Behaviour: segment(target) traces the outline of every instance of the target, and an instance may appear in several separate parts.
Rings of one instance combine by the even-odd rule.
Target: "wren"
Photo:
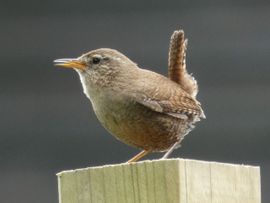
[[[145,69],[139,68],[137,64],[121,53],[115,50],[107,48],[96,49],[85,54],[77,58],[68,58],[55,60],[55,65],[75,69],[79,75],[85,95],[90,99],[94,111],[98,119],[105,128],[119,140],[131,146],[142,149],[142,151],[127,162],[134,162],[151,152],[166,152],[163,158],[167,158],[172,151],[178,147],[183,139],[194,127],[194,123],[205,117],[200,103],[195,99],[198,92],[198,85],[195,79],[186,70],[185,55],[186,51],[187,41],[184,37],[184,32],[181,30],[174,32],[172,36],[169,51],[169,78]]]

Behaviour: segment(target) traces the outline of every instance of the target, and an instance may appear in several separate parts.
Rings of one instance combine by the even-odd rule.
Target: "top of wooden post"
[[[144,161],[139,163],[110,165],[65,171],[58,173],[59,199],[60,203],[94,203],[98,202],[121,203],[153,202],[168,203],[190,203],[194,202],[205,203],[213,202],[226,203],[261,203],[260,180],[260,167],[231,164],[182,159],[169,159],[167,160]]]

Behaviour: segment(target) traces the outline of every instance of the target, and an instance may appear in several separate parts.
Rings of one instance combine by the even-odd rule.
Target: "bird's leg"
[[[148,150],[144,150],[142,151],[135,156],[133,157],[129,160],[126,162],[129,163],[136,162],[137,161],[146,155],[151,151]]]
[[[165,153],[165,155],[160,159],[164,159],[168,158],[168,157],[179,144],[180,142],[181,141],[177,142]]]

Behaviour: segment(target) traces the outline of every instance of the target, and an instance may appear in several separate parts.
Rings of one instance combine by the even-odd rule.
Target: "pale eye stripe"
[[[97,58],[102,58],[102,56],[98,54],[96,54],[91,57],[94,58],[96,57]]]

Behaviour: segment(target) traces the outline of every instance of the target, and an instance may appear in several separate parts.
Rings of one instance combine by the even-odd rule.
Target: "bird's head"
[[[83,83],[92,83],[88,85],[98,84],[99,86],[106,85],[113,81],[115,79],[121,79],[121,76],[129,74],[129,71],[137,67],[135,63],[125,56],[119,52],[112,49],[102,48],[95,50],[91,51],[77,58],[68,58],[58,59],[54,61],[56,66],[60,66],[66,68],[72,68],[78,72],[80,76]]]

